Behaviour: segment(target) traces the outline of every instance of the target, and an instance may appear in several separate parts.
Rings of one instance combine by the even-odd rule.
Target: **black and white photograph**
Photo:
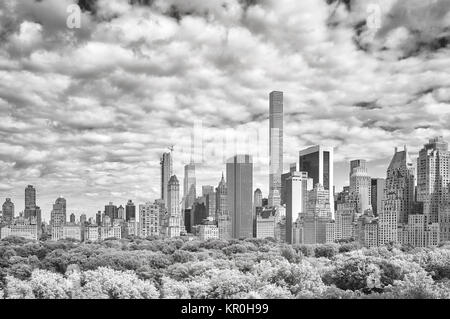
[[[450,0],[0,0],[0,300],[53,299],[136,299],[155,300],[181,318],[231,318],[236,314],[273,319],[283,312],[269,303],[279,300],[293,306],[333,299],[385,299],[450,299]]]

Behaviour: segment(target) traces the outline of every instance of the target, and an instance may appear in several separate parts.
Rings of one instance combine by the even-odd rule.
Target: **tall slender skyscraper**
[[[308,173],[308,177],[313,179],[314,186],[317,184],[321,184],[325,190],[329,191],[330,201],[332,201],[334,196],[333,191],[334,181],[333,177],[334,173],[334,163],[333,147],[325,147],[318,145],[306,149],[299,152],[299,167],[300,171]],[[334,205],[331,205],[331,212],[334,219]]]
[[[193,204],[196,198],[196,183],[195,168],[195,164],[191,161],[189,164],[185,165],[184,184],[184,190],[183,194],[184,202],[184,207],[186,208],[190,208]]]
[[[218,217],[223,215],[226,214],[228,215],[227,206],[227,185],[225,181],[223,173],[220,181],[216,189],[216,218],[218,221]]]
[[[371,208],[371,179],[368,172],[365,160],[359,159],[350,162],[350,185],[349,189],[352,196],[356,199],[356,204],[358,214],[363,214],[367,210]]]
[[[170,179],[168,185],[168,193],[167,202],[168,200],[167,208],[168,214],[166,220],[166,236],[171,237],[176,237],[180,236],[182,223],[183,222],[180,209],[179,190],[179,182],[176,176],[174,174]]]
[[[281,176],[283,172],[283,92],[277,91],[272,91],[269,96],[269,122],[270,126],[269,135],[269,153],[270,157],[269,170],[270,168],[269,177],[269,198],[273,198],[273,191],[278,189],[278,194],[281,194]]]
[[[429,141],[419,153],[419,157],[417,161],[417,171],[418,175],[417,180],[417,201],[423,203],[425,219],[425,223],[434,223],[438,222],[439,210],[439,206],[445,202],[449,187],[450,179],[449,169],[450,163],[450,153],[448,149],[448,144],[441,136],[429,140]]]
[[[167,196],[168,184],[169,180],[173,174],[173,172],[172,153],[164,153],[161,158],[160,165],[161,163],[161,199],[164,201],[166,208],[168,204],[167,200]]]
[[[404,151],[399,151],[395,147],[395,153],[388,168],[382,204],[382,210],[378,212],[379,220],[379,234],[378,236],[380,246],[390,242],[397,242],[398,238],[398,223],[408,223],[408,216],[412,211],[414,200],[414,168],[405,145]]]
[[[227,160],[226,168],[228,196],[227,197],[228,209],[230,213],[232,224],[232,238],[249,238],[253,237],[253,211],[252,207],[253,183],[253,166],[252,157],[249,155],[237,155]]]
[[[227,240],[231,238],[231,217],[230,217],[227,205],[227,193],[228,195],[227,185],[225,181],[223,173],[221,179],[216,189],[215,195],[216,197],[216,219],[218,224],[219,232],[219,238]]]

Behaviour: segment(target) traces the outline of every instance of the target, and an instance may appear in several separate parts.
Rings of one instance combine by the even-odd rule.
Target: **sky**
[[[37,204],[41,207],[44,219],[49,220],[52,204],[59,195],[67,198],[68,212],[92,216],[109,202],[125,205],[128,198],[139,204],[160,198],[160,155],[173,145],[174,170],[182,186],[183,166],[190,161],[193,145],[197,179],[197,192],[201,193],[201,185],[217,185],[225,168],[224,160],[235,153],[248,153],[254,156],[254,188],[261,188],[265,197],[268,191],[268,95],[273,90],[284,91],[284,147],[285,169],[298,158],[298,150],[317,144],[335,147],[335,182],[337,191],[348,183],[349,160],[360,158],[368,160],[370,176],[383,177],[396,146],[407,145],[412,159],[429,139],[440,134],[450,141],[450,0],[301,0],[158,0],[136,1],[114,0],[80,1],[80,20],[73,9],[74,0],[2,0],[0,5],[0,202],[9,196],[16,205],[16,213],[24,209],[24,189],[29,183],[37,188]]]

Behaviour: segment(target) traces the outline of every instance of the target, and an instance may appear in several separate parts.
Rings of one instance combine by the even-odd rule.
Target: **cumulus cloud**
[[[7,0],[0,3],[0,137],[0,196],[15,198],[18,210],[23,209],[23,188],[32,183],[38,188],[38,201],[47,219],[54,199],[61,195],[68,199],[69,210],[92,215],[110,201],[120,204],[131,198],[137,203],[159,198],[160,181],[159,156],[171,145],[175,145],[175,171],[182,180],[183,167],[190,159],[191,135],[200,122],[204,149],[197,170],[198,184],[216,185],[224,168],[223,160],[235,152],[249,152],[255,156],[255,185],[267,193],[268,175],[268,93],[274,89],[285,92],[285,163],[295,162],[300,148],[319,143],[334,146],[336,163],[336,175],[337,190],[347,182],[347,160],[364,157],[372,162],[371,173],[375,176],[383,176],[394,146],[408,144],[413,156],[429,137],[439,134],[449,138],[450,68],[449,40],[450,4],[445,0],[413,1],[379,0],[369,2],[361,0],[253,0],[167,1],[88,0],[79,2],[82,8],[81,29],[67,29],[67,8],[76,0]]]

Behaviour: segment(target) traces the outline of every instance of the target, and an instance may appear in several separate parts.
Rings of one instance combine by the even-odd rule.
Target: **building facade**
[[[448,197],[448,192],[450,180],[449,170],[450,160],[450,153],[448,149],[448,143],[442,139],[444,137],[435,137],[437,138],[430,139],[428,144],[425,144],[422,150],[420,150],[417,162],[417,201],[425,203],[424,204],[425,223],[437,223],[439,215],[439,207],[445,202]]]
[[[382,200],[383,200],[385,184],[386,180],[382,178],[372,178],[371,181],[371,201],[372,211],[374,215],[374,216],[378,216],[379,211],[381,211],[382,207]]]
[[[286,207],[286,243],[292,243],[293,238],[292,231],[294,222],[300,214],[306,213],[307,204],[308,198],[308,192],[313,189],[313,180],[309,178],[307,172],[291,172],[287,178],[285,183]]]
[[[276,208],[267,208],[258,210],[256,217],[256,238],[260,239],[271,238],[276,238],[277,212]]]
[[[333,191],[334,181],[333,177],[334,173],[334,153],[332,147],[325,147],[318,145],[306,149],[299,152],[299,170],[308,173],[308,177],[313,179],[313,185],[320,184],[329,192],[332,198],[334,196]],[[334,205],[331,209],[332,216],[334,217]]]
[[[6,199],[2,206],[2,214],[3,222],[7,223],[11,223],[13,220],[15,216],[15,208],[14,204],[11,200],[10,198],[6,198]]]
[[[171,238],[180,236],[181,232],[184,227],[180,209],[180,198],[179,182],[176,176],[174,174],[170,179],[168,184],[167,203],[167,216],[165,222],[165,235]]]
[[[139,205],[139,219],[140,223],[139,224],[140,228],[139,235],[144,238],[151,236],[159,236],[160,232],[159,219],[159,205],[152,203],[148,202],[142,205]],[[128,232],[133,231],[133,225],[130,220],[128,223]]]
[[[277,91],[272,91],[269,96],[269,160],[270,158],[269,167],[269,201],[273,196],[273,191],[277,189],[279,197],[281,192],[281,176],[283,172],[283,92]]]
[[[232,223],[232,238],[249,238],[253,237],[253,207],[252,203],[253,191],[253,166],[252,157],[249,155],[237,155],[227,160],[226,166],[227,174],[227,188],[228,192],[227,197],[227,205]]]
[[[184,202],[184,208],[191,208],[194,203],[197,196],[196,193],[196,184],[195,165],[192,161],[190,164],[185,165],[184,170],[184,190],[183,194]]]
[[[169,179],[173,176],[173,172],[172,153],[164,153],[161,158],[160,162],[161,168],[161,199],[164,201],[166,208],[168,204],[168,187]]]
[[[395,153],[388,168],[382,204],[382,211],[378,213],[379,219],[379,241],[380,245],[392,242],[397,242],[398,238],[397,232],[399,223],[404,224],[408,222],[408,215],[412,212],[414,201],[414,185],[415,181],[413,165],[406,148],[402,151],[395,149]]]
[[[371,179],[368,173],[366,160],[357,159],[350,162],[350,183],[349,190],[356,200],[358,214],[363,214],[366,210],[371,209]]]
[[[61,197],[58,197],[53,205],[53,208],[51,212],[51,218],[50,223],[52,227],[58,227],[63,226],[67,222],[66,211],[66,206],[67,204],[65,199]]]
[[[132,200],[130,198],[127,203],[125,209],[125,217],[126,221],[135,220],[136,220],[136,207]]]

